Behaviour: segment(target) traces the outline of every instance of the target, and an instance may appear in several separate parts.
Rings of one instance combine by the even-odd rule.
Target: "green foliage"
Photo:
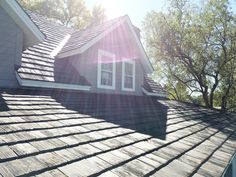
[[[235,96],[232,95],[235,93],[236,77],[236,19],[234,14],[230,10],[228,0],[210,0],[199,5],[192,4],[186,0],[172,0],[166,12],[158,13],[153,11],[147,14],[144,24],[145,38],[149,56],[155,60],[156,69],[164,75],[171,98],[188,101],[204,102],[207,107],[212,108],[220,105],[223,110],[232,107],[236,104]],[[199,94],[202,95],[202,100],[199,99]],[[181,94],[181,99],[176,96]]]
[[[105,9],[100,6],[94,6],[92,10],[90,12],[87,7],[84,0],[18,0],[18,1],[24,8],[38,13],[45,16],[50,19],[56,21],[57,21],[66,26],[75,27],[79,29],[83,29],[90,25],[92,25],[97,24],[102,22],[106,19],[105,10]]]
[[[172,82],[168,82],[168,83],[165,88],[168,92],[169,93],[169,97],[170,99],[174,99],[180,101],[190,101],[189,98],[186,85],[185,85],[178,81],[174,81],[174,79]]]
[[[93,7],[91,14],[91,23],[92,25],[101,24],[106,19],[105,10],[101,5],[97,5]]]

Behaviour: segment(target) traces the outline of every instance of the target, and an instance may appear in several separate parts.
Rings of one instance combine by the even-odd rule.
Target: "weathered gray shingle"
[[[149,76],[145,76],[144,80],[144,84],[143,86],[148,92],[153,93],[157,93],[166,95],[167,93],[165,89],[159,84],[155,81]]]
[[[68,34],[72,34],[77,30],[65,27],[61,25],[51,22],[44,17],[34,13],[27,11],[28,14],[32,20],[46,36],[46,38],[43,42],[28,48],[22,53],[22,63],[17,70],[18,75],[21,79],[32,80],[52,82],[66,83],[71,84],[90,85],[84,77],[80,76],[79,72],[74,71],[67,76],[68,73],[63,73],[57,72],[61,70],[56,70],[57,66],[61,65],[69,67],[69,61],[66,66],[63,64],[55,64],[55,57],[51,55],[52,53],[59,45]],[[73,77],[73,79],[69,78]]]
[[[0,174],[4,176],[85,176],[91,175],[112,176],[209,176],[221,176],[235,151],[236,143],[236,120],[234,114],[225,114],[188,104],[165,100],[159,101],[152,98],[129,96],[105,95],[78,93],[22,90],[1,91],[1,104],[3,108],[0,114]]]

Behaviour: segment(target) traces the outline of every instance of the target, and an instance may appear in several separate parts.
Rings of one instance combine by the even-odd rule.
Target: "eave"
[[[16,77],[18,82],[21,87],[27,87],[40,88],[57,89],[71,90],[84,91],[89,91],[91,88],[91,86],[80,85],[74,84],[59,83],[53,82],[42,81],[32,80],[24,79],[20,78],[20,77],[16,71]]]

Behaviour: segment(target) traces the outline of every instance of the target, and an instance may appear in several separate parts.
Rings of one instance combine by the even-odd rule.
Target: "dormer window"
[[[101,50],[99,50],[98,53],[98,73],[97,84],[98,88],[111,89],[115,89],[115,55],[109,52]]]
[[[122,90],[127,91],[135,91],[135,61],[133,60],[124,60],[122,63]]]

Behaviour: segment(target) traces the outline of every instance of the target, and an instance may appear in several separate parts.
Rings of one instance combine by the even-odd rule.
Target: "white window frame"
[[[123,58],[122,61],[122,90],[125,91],[135,91],[135,78],[136,80],[135,71],[135,62],[134,60],[130,60]],[[125,63],[128,63],[133,65],[133,88],[125,88]]]
[[[115,89],[115,85],[116,71],[115,54],[99,49],[98,52],[98,67],[97,72],[98,70],[97,77],[97,86],[98,88],[109,89],[113,89],[113,90]],[[102,85],[101,83],[101,79],[102,65],[101,60],[102,62],[102,56],[106,56],[107,57],[112,58],[112,85],[110,86],[106,85]]]

